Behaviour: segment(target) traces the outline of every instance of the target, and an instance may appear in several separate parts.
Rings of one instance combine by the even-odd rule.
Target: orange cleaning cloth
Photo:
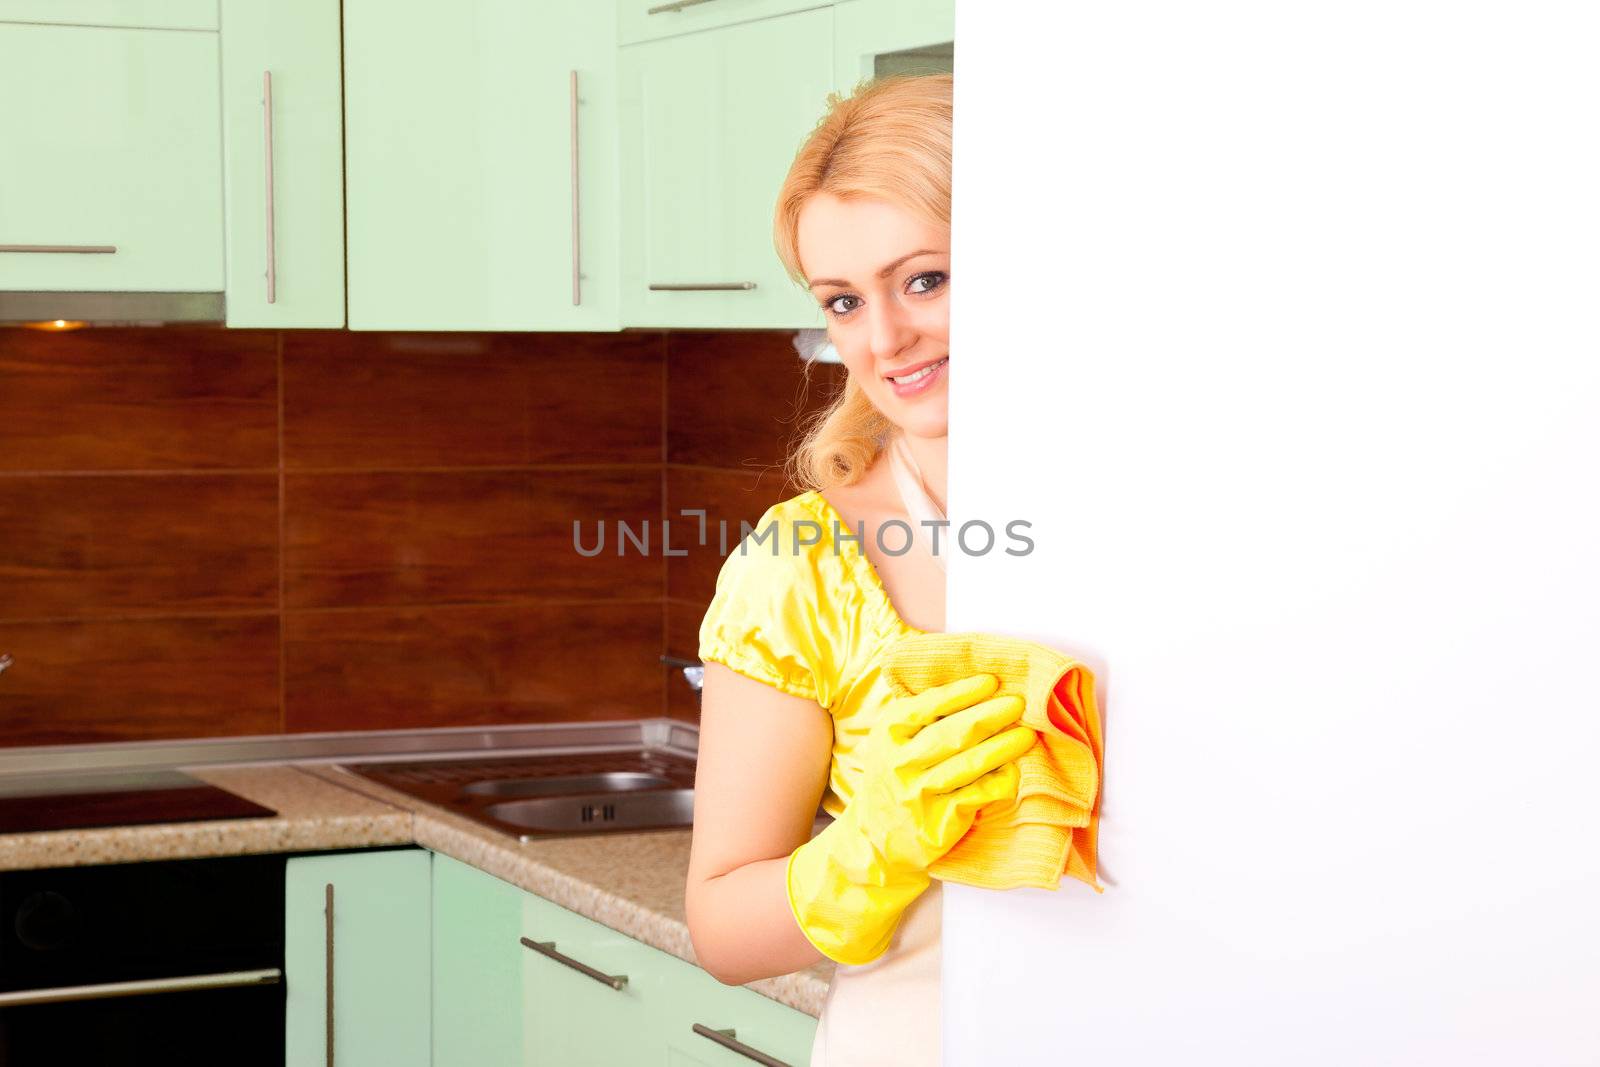
[[[1100,784],[1103,767],[1102,741],[1092,673],[1081,663],[1057,651],[1034,642],[987,633],[918,633],[900,640],[888,650],[883,669],[891,691],[906,696],[978,673],[991,673],[1000,680],[999,694],[1019,694],[1026,704],[1020,723],[1037,731],[1037,743],[1019,758],[1020,782],[1016,799],[981,808],[971,828],[928,872],[938,879],[988,888],[1005,889],[1029,886],[1056,890],[1063,875],[1074,877],[1103,892],[1095,874]]]

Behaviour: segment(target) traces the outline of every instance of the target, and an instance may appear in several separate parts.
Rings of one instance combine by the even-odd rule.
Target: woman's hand
[[[827,829],[791,853],[785,874],[790,906],[805,936],[821,953],[838,962],[855,965],[875,959],[887,949],[903,912],[930,884],[929,867],[956,844],[985,805],[1015,797],[1019,778],[1015,760],[1037,741],[1033,729],[1015,726],[1025,707],[1021,696],[994,696],[1000,681],[992,674],[979,674],[888,702],[864,745],[865,775],[843,813]]]

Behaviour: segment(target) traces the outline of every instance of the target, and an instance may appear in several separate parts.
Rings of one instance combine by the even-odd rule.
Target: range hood
[[[225,301],[223,292],[0,291],[0,325],[14,325],[62,320],[100,326],[161,325],[171,323],[223,324],[225,317]]]

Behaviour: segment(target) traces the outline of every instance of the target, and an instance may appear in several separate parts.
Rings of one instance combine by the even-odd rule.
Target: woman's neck
[[[919,469],[925,490],[941,512],[948,513],[947,498],[947,437],[923,438],[901,432]]]

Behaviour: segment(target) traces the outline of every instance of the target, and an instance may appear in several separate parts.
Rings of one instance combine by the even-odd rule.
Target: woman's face
[[[950,228],[926,221],[897,206],[878,200],[846,200],[821,192],[806,202],[798,218],[797,251],[813,296],[823,308],[829,335],[849,372],[879,411],[906,432],[919,437],[943,437],[947,434]],[[928,373],[912,381],[907,377],[926,368]]]

